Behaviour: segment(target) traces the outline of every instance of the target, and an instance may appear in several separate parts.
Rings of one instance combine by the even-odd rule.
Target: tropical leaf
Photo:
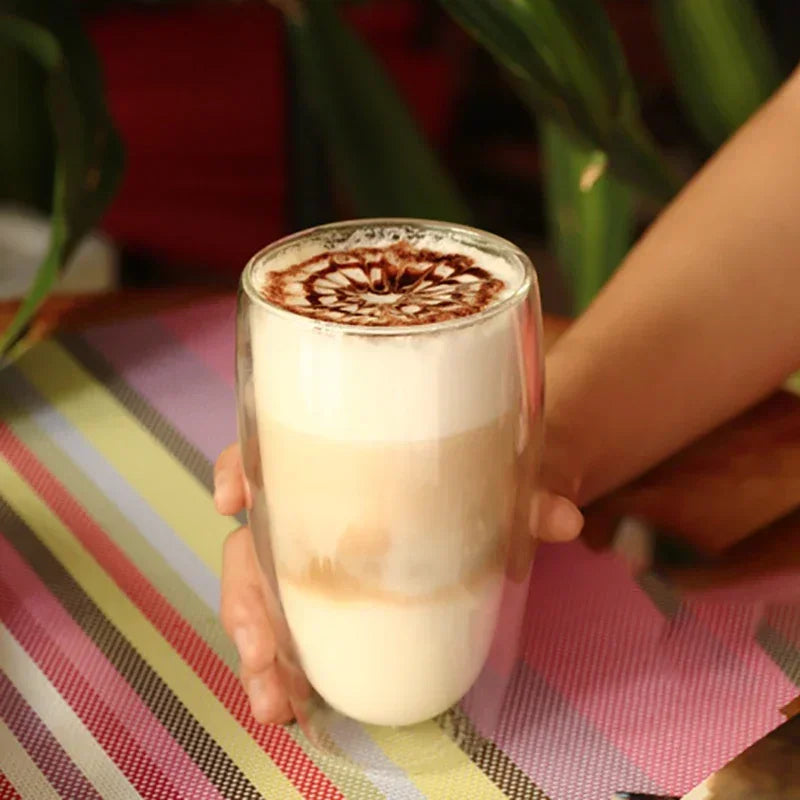
[[[540,126],[541,151],[543,155],[544,184],[549,231],[558,259],[565,272],[572,291],[574,311],[579,312],[585,309],[625,256],[633,237],[633,201],[631,189],[607,171],[607,154],[600,150],[582,147],[555,122],[544,120]]]
[[[305,3],[281,2],[286,9],[290,43],[303,94],[318,121],[335,169],[350,193],[357,213],[364,216],[416,216],[456,221],[466,221],[468,213],[456,189],[425,140],[383,69],[365,45],[342,21],[332,0],[309,0]]]
[[[728,138],[769,96],[780,83],[781,75],[777,60],[753,3],[748,0],[658,0],[655,7],[667,54],[674,73],[679,94],[690,116],[708,144],[715,148]]]
[[[56,149],[53,188],[51,233],[47,252],[29,292],[13,321],[0,340],[0,355],[5,354],[19,340],[37,309],[52,287],[77,243],[97,222],[115,190],[123,169],[123,148],[106,108],[100,71],[94,51],[81,26],[78,16],[71,3],[52,3],[47,0],[18,0],[6,4],[7,11],[0,13],[0,39],[26,51],[41,64],[46,74],[46,96]]]
[[[553,120],[587,149],[599,149],[607,154],[609,168],[640,191],[660,202],[666,202],[680,189],[681,182],[666,163],[640,118],[636,93],[619,42],[601,6],[594,0],[441,0],[442,4],[456,20],[493,54],[514,76],[521,95],[539,116]]]

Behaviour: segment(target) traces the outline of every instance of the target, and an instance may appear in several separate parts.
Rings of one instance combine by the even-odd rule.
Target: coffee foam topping
[[[345,249],[326,249],[310,257],[264,272],[260,294],[265,300],[288,311],[319,321],[374,327],[410,326],[442,322],[476,314],[500,299],[510,288],[500,276],[477,264],[473,256],[465,252],[443,252],[425,247],[416,247],[404,240],[381,246],[362,246]]]

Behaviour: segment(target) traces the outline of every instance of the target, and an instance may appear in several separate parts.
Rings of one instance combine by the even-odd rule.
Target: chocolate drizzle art
[[[362,247],[346,250],[329,250],[283,270],[266,273],[262,297],[271,303],[298,314],[320,321],[366,326],[408,326],[435,323],[475,314],[486,308],[504,287],[504,282],[476,264],[472,257],[459,253],[445,253],[412,247],[408,242],[403,241],[383,247]]]

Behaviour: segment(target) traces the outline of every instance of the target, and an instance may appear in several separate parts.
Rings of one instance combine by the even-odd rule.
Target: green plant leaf
[[[365,216],[415,216],[456,221],[466,221],[468,213],[456,189],[426,142],[384,71],[365,45],[342,22],[331,0],[307,0],[296,14],[287,15],[290,43],[304,97],[318,120],[335,169],[350,192],[357,214]]]
[[[448,12],[504,65],[515,78],[521,95],[538,115],[555,121],[586,148],[603,150],[608,156],[610,169],[643,193],[660,202],[666,202],[680,189],[681,181],[665,162],[640,118],[636,93],[619,42],[601,6],[593,0],[440,0]]]
[[[633,200],[631,190],[607,170],[607,155],[601,150],[582,147],[555,122],[545,119],[540,126],[541,151],[543,155],[545,193],[549,231],[557,256],[572,289],[574,310],[580,312],[585,309],[625,256],[633,237]]]
[[[654,6],[679,93],[689,115],[708,144],[715,148],[728,138],[769,96],[779,85],[781,76],[777,60],[753,3],[747,0],[659,0]]]
[[[106,108],[100,70],[91,44],[83,31],[72,3],[51,3],[46,0],[18,0],[9,4],[11,10],[0,14],[0,37],[31,54],[46,71],[46,96],[56,149],[50,241],[47,252],[29,292],[13,321],[0,340],[0,356],[6,354],[24,333],[32,317],[53,286],[62,268],[79,241],[96,223],[114,193],[123,169],[123,148]]]

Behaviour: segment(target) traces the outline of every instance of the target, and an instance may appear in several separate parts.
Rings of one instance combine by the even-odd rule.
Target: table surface
[[[235,522],[215,516],[210,495],[213,457],[235,434],[233,374],[233,297],[184,290],[50,301],[35,327],[36,344],[0,376],[0,782],[0,797],[289,798],[545,798],[571,800],[608,797],[615,789],[682,793],[781,721],[779,709],[797,695],[800,682],[800,462],[800,400],[782,392],[591,509],[584,542],[540,548],[530,589],[531,623],[503,726],[482,754],[470,761],[435,725],[426,732],[428,745],[453,749],[456,765],[444,775],[415,774],[409,749],[370,731],[362,734],[388,766],[376,775],[319,759],[295,727],[261,727],[252,722],[237,681],[235,653],[216,620],[221,543]],[[639,527],[617,523],[632,514],[669,535],[655,538],[655,569],[633,574],[631,565],[654,540]],[[550,318],[545,326],[553,340],[567,323]],[[0,304],[0,327],[13,309]]]

